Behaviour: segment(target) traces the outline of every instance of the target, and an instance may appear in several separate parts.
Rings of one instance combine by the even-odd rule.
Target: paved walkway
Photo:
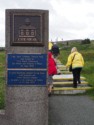
[[[77,96],[68,95],[70,96],[66,95],[62,95],[56,96],[57,95],[49,97],[49,125],[94,125],[94,100],[92,100],[88,97],[84,95],[85,96],[81,95],[79,96],[75,95]]]

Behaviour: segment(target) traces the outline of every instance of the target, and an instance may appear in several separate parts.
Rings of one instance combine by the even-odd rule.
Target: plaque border
[[[39,13],[34,12],[36,13],[33,12],[33,13],[28,12],[30,13],[26,12],[18,12],[20,13],[16,12],[12,12],[14,13],[11,13],[11,22],[14,22],[11,24],[11,28],[13,32],[12,36],[10,33],[10,45],[13,46],[44,46],[44,40],[45,42],[43,35],[44,37],[43,27],[46,27],[44,26],[45,24],[43,20],[44,18],[45,20],[45,13],[37,12]],[[24,16],[32,16],[30,17],[35,16],[39,16],[40,18],[40,33],[41,31],[40,35],[41,33],[40,38],[40,42],[30,42],[32,41],[28,42],[21,42],[23,41],[19,42],[21,41],[17,42],[15,41],[14,36],[15,30],[14,29],[14,25],[15,19],[14,21],[15,16],[21,16],[19,15]]]

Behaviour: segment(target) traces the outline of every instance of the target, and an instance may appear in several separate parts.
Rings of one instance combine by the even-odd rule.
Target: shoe
[[[81,86],[81,83],[78,83],[78,86]]]
[[[73,88],[77,88],[77,86],[73,86]]]
[[[77,83],[80,85],[82,83]]]
[[[48,97],[52,96],[51,95],[51,91],[49,94],[48,92]]]
[[[78,84],[81,84],[81,81],[79,79]]]
[[[52,90],[54,87],[55,86],[52,86]]]

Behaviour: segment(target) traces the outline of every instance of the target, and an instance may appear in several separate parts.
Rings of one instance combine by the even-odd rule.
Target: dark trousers
[[[76,87],[77,87],[77,83],[80,84],[81,83],[80,79],[80,75],[82,68],[76,68],[72,70],[73,76],[73,86]]]

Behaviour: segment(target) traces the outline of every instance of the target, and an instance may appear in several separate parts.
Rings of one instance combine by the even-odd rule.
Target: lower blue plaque
[[[45,70],[41,70],[43,71],[39,70],[41,71],[35,70],[8,70],[8,77],[7,84],[10,85],[46,85],[47,71]]]

